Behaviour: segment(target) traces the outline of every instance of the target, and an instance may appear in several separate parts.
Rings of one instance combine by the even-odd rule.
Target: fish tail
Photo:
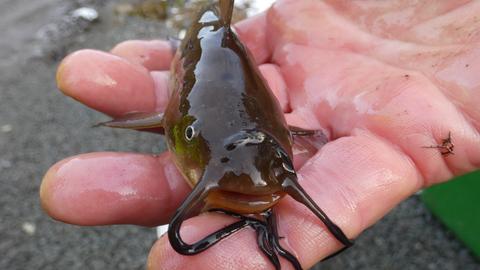
[[[219,0],[219,4],[220,14],[222,20],[225,26],[230,27],[232,17],[233,13],[234,4],[234,0]]]

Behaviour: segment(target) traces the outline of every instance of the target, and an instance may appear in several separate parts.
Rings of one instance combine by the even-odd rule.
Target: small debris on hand
[[[454,154],[454,148],[455,146],[452,141],[451,132],[449,132],[447,138],[446,138],[442,140],[442,144],[440,145],[425,146],[422,148],[433,148],[440,149],[440,153],[445,156],[447,155]]]

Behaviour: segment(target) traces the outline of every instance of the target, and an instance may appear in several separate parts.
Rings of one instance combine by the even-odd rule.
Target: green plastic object
[[[438,185],[430,187],[423,192],[421,196],[424,202],[431,211],[467,245],[478,258],[480,258],[480,171],[476,171],[463,176],[458,177],[451,181]]]

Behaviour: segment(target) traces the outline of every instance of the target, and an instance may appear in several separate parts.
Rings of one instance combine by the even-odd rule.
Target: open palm
[[[300,182],[320,207],[352,238],[374,223],[398,203],[420,189],[480,167],[480,75],[479,21],[475,17],[480,10],[480,3],[473,1],[435,1],[435,8],[430,4],[412,6],[400,1],[313,1],[279,1],[266,13],[237,24],[237,32],[250,50],[284,110],[289,124],[306,128],[323,130],[330,141],[316,152],[297,151],[295,163]],[[167,223],[173,212],[190,190],[166,152],[159,156],[124,153],[91,153],[69,158],[54,165],[47,173],[41,186],[41,196],[44,207],[51,216],[65,222],[83,225],[122,224],[157,225]],[[66,94],[94,109],[115,117],[134,111],[163,111],[168,101],[168,69],[172,56],[168,43],[161,41],[127,41],[116,46],[110,53],[88,50],[74,52],[61,63],[57,77],[59,88]],[[269,269],[273,265],[257,250],[254,230],[245,229],[235,234],[202,253],[191,257],[180,256],[171,248],[166,237],[160,238],[152,249],[148,260],[150,269],[188,269],[193,265],[198,269]],[[276,206],[282,245],[293,252],[306,269],[341,246],[325,229],[322,223],[304,207],[288,197]],[[231,218],[211,213],[189,219],[183,226],[183,239],[194,241],[222,226],[231,223]],[[449,136],[454,145],[453,154],[441,148],[426,148],[442,144]],[[291,265],[281,262],[285,269]]]

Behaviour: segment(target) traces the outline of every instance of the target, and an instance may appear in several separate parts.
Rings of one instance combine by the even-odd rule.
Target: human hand
[[[237,29],[241,38],[251,50],[269,84],[279,100],[290,124],[307,128],[325,130],[331,141],[311,157],[295,156],[300,182],[321,208],[352,238],[374,223],[398,203],[422,187],[441,182],[479,167],[480,161],[480,118],[478,80],[478,51],[472,21],[480,6],[475,4],[451,11],[452,3],[437,3],[437,9],[418,7],[412,12],[394,1],[368,8],[366,2],[344,4],[333,1],[280,1],[266,14],[240,23]],[[42,204],[52,217],[69,223],[92,225],[125,223],[151,226],[165,223],[190,190],[166,153],[158,156],[123,153],[92,153],[66,159],[54,165],[45,176],[41,190]],[[158,41],[150,42],[133,41],[119,44],[110,54],[88,50],[76,52],[65,59],[58,71],[58,87],[65,93],[92,108],[115,117],[133,111],[164,110],[168,99],[166,85],[171,54],[168,44]],[[181,256],[171,248],[165,236],[159,239],[150,252],[149,265],[151,269],[188,269],[192,264],[198,269],[267,269],[272,266],[256,247],[254,231],[242,230],[200,254],[190,257]],[[305,208],[287,197],[276,208],[283,245],[294,253],[306,269],[341,246],[325,229],[319,220]],[[214,214],[205,214],[185,221],[182,232],[185,240],[194,241],[216,228],[232,223],[230,218]],[[441,155],[441,149],[423,147],[441,144],[450,132],[455,147],[452,155]],[[451,21],[458,18],[450,12],[462,12],[462,21]],[[395,24],[399,18],[404,19],[403,25]],[[281,262],[285,268],[290,267],[288,263]]]

